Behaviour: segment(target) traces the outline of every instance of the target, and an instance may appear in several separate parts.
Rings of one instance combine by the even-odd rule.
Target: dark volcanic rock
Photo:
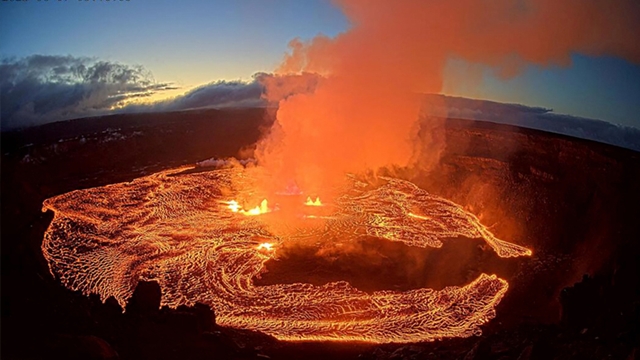
[[[144,316],[157,315],[159,311],[161,302],[161,297],[162,295],[160,285],[156,282],[140,281],[136,287],[131,298],[129,300],[126,307],[126,311],[129,315],[136,316]]]
[[[119,358],[117,352],[104,340],[93,335],[86,336],[58,335],[49,345],[51,351],[49,354],[50,358],[57,359],[80,360],[114,360]]]

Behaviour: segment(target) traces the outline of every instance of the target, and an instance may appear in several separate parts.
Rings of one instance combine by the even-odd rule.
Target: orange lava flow
[[[496,316],[494,309],[507,291],[508,282],[493,275],[482,274],[466,286],[445,288],[438,291],[425,288],[403,292],[391,291],[363,292],[343,281],[318,286],[302,283],[255,286],[253,280],[264,271],[266,261],[277,256],[278,248],[284,242],[303,239],[336,239],[352,241],[366,234],[419,247],[440,247],[446,239],[461,236],[484,239],[501,257],[531,255],[529,249],[498,239],[473,216],[454,203],[434,196],[406,181],[388,178],[383,186],[374,187],[350,178],[341,195],[332,202],[330,216],[300,216],[303,227],[278,217],[278,210],[270,211],[265,200],[258,208],[262,216],[243,216],[239,203],[228,199],[249,199],[255,184],[254,169],[236,169],[180,174],[183,169],[172,170],[137,179],[131,182],[75,191],[48,199],[43,203],[43,211],[52,210],[56,214],[45,234],[42,249],[52,274],[70,289],[99,295],[103,301],[112,295],[123,307],[140,280],[157,281],[162,288],[162,305],[173,307],[203,303],[212,306],[220,325],[261,331],[282,340],[320,340],[385,342],[418,342],[450,337],[466,337],[480,333],[479,326]]]

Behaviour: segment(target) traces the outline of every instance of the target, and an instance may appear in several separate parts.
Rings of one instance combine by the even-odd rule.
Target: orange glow
[[[304,217],[307,219],[335,219],[335,217],[328,216],[316,215],[305,215]]]
[[[319,197],[316,197],[315,201],[312,200],[311,197],[307,197],[307,199],[305,203],[306,206],[323,206],[323,205]]]
[[[240,213],[247,216],[254,216],[264,214],[270,211],[268,207],[268,202],[265,198],[260,204],[260,205],[248,210],[244,210],[238,203],[237,201],[233,200],[225,202],[228,206],[227,206],[232,212],[236,213]]]
[[[257,249],[260,250],[272,251],[274,250],[273,245],[274,244],[268,243],[262,243],[258,245]]]
[[[411,213],[406,214],[410,217],[424,220],[429,220],[432,219],[426,216],[418,215]]]
[[[176,175],[185,169],[170,170],[124,183],[70,192],[45,200],[42,209],[55,211],[54,219],[45,234],[42,249],[52,274],[69,288],[87,294],[98,293],[103,301],[112,296],[123,306],[132,294],[139,280],[157,281],[162,289],[161,305],[173,307],[203,303],[215,310],[218,325],[261,331],[282,340],[306,340],[361,341],[381,343],[430,341],[447,337],[466,337],[481,333],[479,327],[495,316],[495,308],[508,289],[508,282],[494,275],[483,274],[465,286],[452,286],[436,291],[426,288],[407,291],[380,291],[366,293],[341,280],[319,286],[302,283],[255,286],[253,280],[263,272],[267,261],[276,257],[276,248],[288,241],[317,242],[337,238],[346,243],[366,235],[419,247],[441,247],[443,242],[459,236],[484,239],[500,257],[529,255],[530,249],[498,239],[472,215],[456,204],[433,195],[404,180],[384,177],[386,183],[377,187],[365,186],[353,178],[347,178],[344,191],[332,201],[331,214],[322,214],[323,220],[303,220],[308,226],[290,226],[290,219],[277,212],[268,217],[237,216],[242,210],[237,201],[224,201],[223,196],[244,199],[253,196],[257,169],[231,169]],[[281,221],[283,226],[270,226],[272,221]],[[264,211],[267,204],[264,200],[258,209]]]
[[[228,202],[227,201],[228,207],[228,208],[232,210],[232,212],[239,212],[239,211],[241,208],[237,201],[233,200],[232,200]]]

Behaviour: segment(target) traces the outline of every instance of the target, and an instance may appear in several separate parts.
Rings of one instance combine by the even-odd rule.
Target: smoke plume
[[[415,157],[413,139],[421,108],[419,93],[437,93],[441,91],[443,71],[447,59],[453,57],[494,67],[504,77],[514,76],[526,64],[549,65],[553,64],[568,65],[573,52],[589,55],[613,55],[640,63],[640,43],[636,41],[640,28],[640,2],[629,0],[600,1],[596,0],[479,1],[475,0],[447,1],[383,1],[341,0],[337,2],[350,20],[352,28],[334,38],[318,36],[306,42],[296,38],[289,43],[290,49],[276,73],[280,75],[316,74],[320,77],[312,90],[281,96],[283,85],[275,89],[267,82],[267,99],[279,101],[277,122],[258,149],[259,161],[276,174],[280,182],[295,181],[307,190],[314,191],[341,177],[345,171],[355,172],[392,164],[405,165]]]

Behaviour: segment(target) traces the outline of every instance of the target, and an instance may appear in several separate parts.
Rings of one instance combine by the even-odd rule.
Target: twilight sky
[[[151,72],[158,83],[173,83],[181,89],[161,92],[163,97],[181,94],[197,86],[220,80],[249,80],[255,72],[272,72],[282,60],[289,41],[296,37],[306,40],[320,33],[332,37],[348,29],[351,25],[341,10],[326,0],[259,0],[215,1],[183,0],[77,1],[42,1],[30,0],[26,2],[0,2],[0,56],[21,58],[32,55],[71,55],[75,57],[91,57],[124,64],[142,65]],[[613,123],[640,128],[640,66],[612,56],[598,57],[573,54],[571,63],[547,66],[529,65],[512,78],[499,77],[488,67],[451,59],[445,68],[443,94],[545,107],[560,113],[605,120]]]

